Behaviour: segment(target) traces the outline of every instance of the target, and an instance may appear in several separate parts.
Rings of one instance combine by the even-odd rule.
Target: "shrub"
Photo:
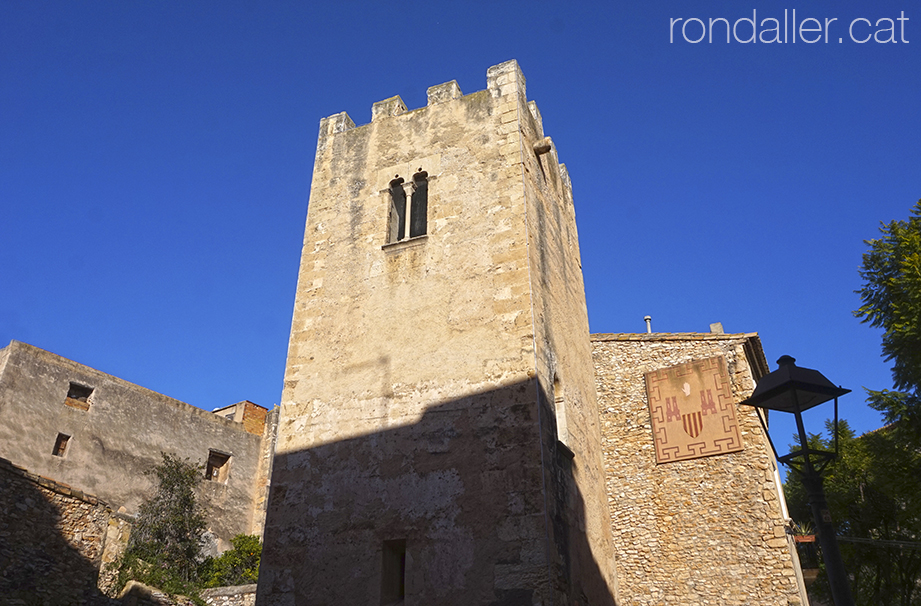
[[[227,551],[217,558],[210,558],[203,563],[201,570],[202,587],[213,587],[256,583],[257,580],[262,547],[258,536],[241,534],[236,536],[231,541],[234,548]]]

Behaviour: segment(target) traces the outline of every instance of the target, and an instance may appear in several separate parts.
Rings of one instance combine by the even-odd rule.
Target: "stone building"
[[[371,123],[358,127],[345,112],[321,120],[292,326],[257,599],[260,606],[348,604],[464,605],[611,604],[799,604],[803,598],[772,457],[754,413],[736,406],[767,368],[755,335],[589,335],[571,185],[515,61],[489,68],[485,90],[463,96],[456,82],[431,87],[426,107],[409,111],[398,96],[373,104]]]
[[[0,482],[40,502],[66,541],[44,532],[41,540],[82,561],[106,557],[101,534],[123,537],[123,524],[153,487],[144,472],[157,464],[162,449],[208,464],[203,492],[216,542],[264,529],[264,548],[256,599],[258,606],[382,605],[499,606],[705,604],[792,606],[806,602],[775,463],[755,411],[738,406],[768,369],[757,335],[712,333],[589,335],[571,182],[514,60],[488,69],[486,90],[463,95],[455,81],[429,88],[427,106],[409,111],[398,96],[373,104],[371,123],[357,127],[345,112],[321,120],[280,412],[243,402],[209,413],[19,342],[0,351],[0,458]]]
[[[792,536],[786,532],[787,516],[777,466],[754,408],[737,404],[751,394],[757,380],[769,371],[757,334],[723,334],[720,324],[710,333],[597,334],[592,337],[606,479],[622,604],[650,606],[664,604],[781,605],[807,603]]]
[[[222,551],[230,547],[230,539],[237,534],[261,533],[277,414],[245,401],[213,414],[24,343],[14,341],[0,351],[0,457],[29,473],[50,479],[77,492],[88,494],[129,519],[135,515],[141,502],[153,494],[156,480],[147,473],[161,462],[161,451],[202,463],[207,481],[201,483],[199,496],[206,510],[211,552]]]
[[[526,99],[524,78],[514,60],[489,69],[486,90],[463,95],[454,81],[428,89],[428,106],[409,112],[398,96],[373,105],[371,124],[356,126],[345,112],[321,120],[289,349],[257,602],[261,604],[613,604],[613,569],[588,327],[569,178],[550,139],[544,136],[538,107]]]

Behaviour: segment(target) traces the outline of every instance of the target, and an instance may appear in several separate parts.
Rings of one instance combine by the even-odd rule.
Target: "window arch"
[[[389,190],[391,201],[389,220],[389,232],[388,241],[391,243],[427,234],[428,178],[428,173],[420,167],[412,177],[410,199],[408,205],[405,180],[397,174],[389,183]]]

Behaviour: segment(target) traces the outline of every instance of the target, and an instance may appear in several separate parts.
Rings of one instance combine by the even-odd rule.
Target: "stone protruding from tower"
[[[405,104],[398,95],[381,101],[374,103],[372,107],[372,122],[384,117],[391,117],[406,113],[407,109]]]
[[[534,151],[538,156],[543,155],[549,153],[553,146],[551,137],[543,137],[543,138],[534,143],[533,146]]]
[[[438,85],[427,88],[427,105],[429,106],[459,98],[463,96],[462,92],[456,80]]]

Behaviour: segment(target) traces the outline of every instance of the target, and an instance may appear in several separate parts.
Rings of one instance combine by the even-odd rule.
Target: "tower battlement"
[[[487,71],[487,91],[494,98],[518,94],[521,102],[527,107],[538,126],[538,130],[543,137],[540,114],[534,101],[526,101],[526,80],[516,60],[511,60],[491,67]],[[445,83],[432,86],[427,89],[427,105],[419,110],[465,97],[455,79]],[[418,110],[409,110],[401,97],[398,95],[373,103],[371,110],[371,123],[380,119],[392,117]],[[355,128],[356,124],[346,112],[341,112],[321,119],[320,138]]]
[[[544,134],[542,116],[535,101],[527,99],[525,78],[517,62],[511,60],[491,67],[486,71],[486,89],[464,95],[455,80],[429,87],[427,91],[427,105],[410,110],[400,96],[396,95],[372,104],[370,122],[359,125],[344,111],[321,119],[317,144],[316,167],[335,158],[337,164],[354,159],[363,163],[370,159],[367,146],[373,139],[383,153],[372,154],[374,163],[390,158],[395,160],[386,163],[387,167],[377,171],[374,180],[379,193],[387,189],[387,183],[396,175],[407,180],[416,170],[419,159],[426,160],[425,170],[431,178],[437,178],[442,172],[442,154],[418,153],[414,144],[433,135],[453,137],[461,130],[469,130],[471,118],[493,120],[492,132],[479,134],[501,147],[496,152],[512,164],[523,163],[527,172],[536,179],[539,187],[552,187],[564,207],[572,205],[571,183],[565,166],[560,163],[553,141]],[[331,152],[338,137],[344,137],[350,142],[342,144],[351,150],[347,153]],[[429,148],[444,147],[441,141],[430,140]],[[399,155],[408,159],[395,161]],[[362,149],[361,158],[354,153]],[[311,188],[323,186],[315,182]]]

